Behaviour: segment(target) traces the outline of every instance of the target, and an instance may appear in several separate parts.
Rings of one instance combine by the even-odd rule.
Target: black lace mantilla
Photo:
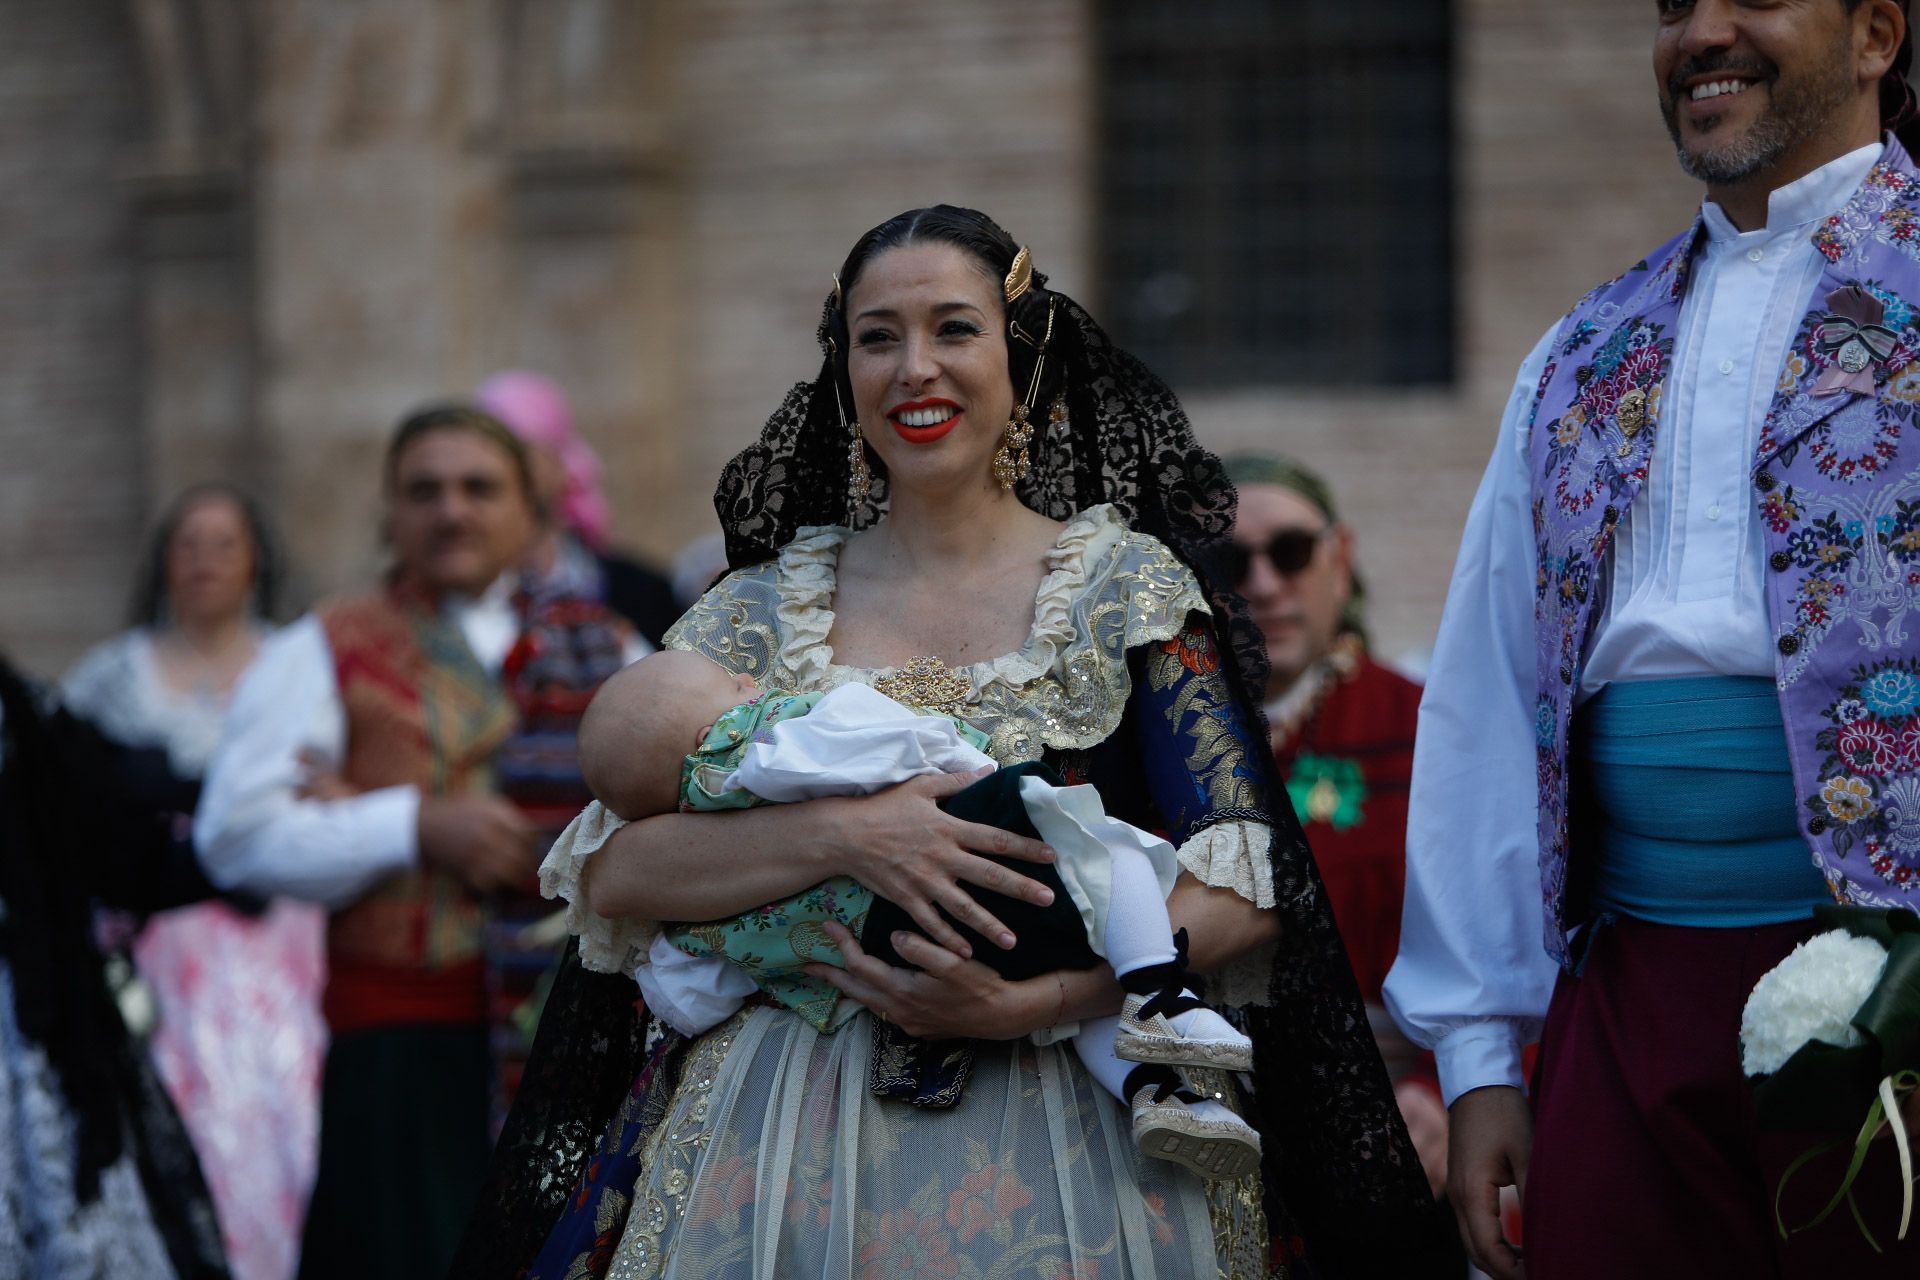
[[[1314,1267],[1328,1276],[1423,1276],[1452,1228],[1438,1215],[1392,1095],[1318,871],[1268,756],[1263,756],[1274,838],[1270,853],[1281,932],[1266,1006],[1244,1011],[1256,1039],[1256,1107],[1267,1150],[1264,1174],[1274,1222],[1298,1224]],[[1224,668],[1244,714],[1265,735],[1261,701],[1268,671],[1263,639],[1221,569],[1237,498],[1218,458],[1199,444],[1174,392],[1132,356],[1116,347],[1086,312],[1036,275],[1036,292],[1058,307],[1050,363],[1054,364],[1068,413],[1058,426],[1037,411],[1032,470],[1015,490],[1029,508],[1060,521],[1099,503],[1112,503],[1129,528],[1158,538],[1196,572],[1233,658]],[[510,1275],[529,1259],[640,1063],[629,982],[622,1001],[573,991],[587,975],[570,955],[497,1159],[493,1185],[472,1227],[463,1258],[488,1264],[479,1274]],[[734,568],[764,562],[808,526],[874,523],[886,512],[886,478],[876,466],[870,497],[851,511],[848,440],[827,358],[817,378],[792,389],[756,441],[726,466],[714,500]],[[818,334],[824,357],[831,305],[829,298]]]

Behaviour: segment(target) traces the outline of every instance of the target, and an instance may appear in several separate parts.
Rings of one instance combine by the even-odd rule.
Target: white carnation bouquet
[[[1758,981],[1744,1009],[1740,1034],[1744,1072],[1755,1079],[1758,1120],[1767,1127],[1852,1133],[1853,1158],[1839,1188],[1819,1214],[1794,1231],[1819,1225],[1844,1202],[1872,1247],[1880,1249],[1853,1199],[1852,1188],[1870,1143],[1883,1131],[1891,1131],[1902,1169],[1903,1203],[1898,1238],[1905,1240],[1912,1214],[1914,1178],[1909,1136],[1901,1118],[1901,1099],[1920,1085],[1920,915],[1901,910],[1822,907],[1815,917],[1836,927],[1808,939]],[[1815,1147],[1788,1167],[1776,1192],[1775,1220],[1783,1239],[1791,1233],[1779,1211],[1786,1182],[1808,1161],[1847,1142],[1844,1137]]]

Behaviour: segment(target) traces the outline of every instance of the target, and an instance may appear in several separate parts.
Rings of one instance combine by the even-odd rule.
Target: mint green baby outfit
[[[845,875],[833,877],[788,898],[722,921],[668,925],[662,930],[669,944],[692,956],[721,955],[744,971],[776,1003],[794,1011],[819,1031],[831,1031],[857,1011],[857,1006],[840,1004],[838,991],[825,981],[809,977],[802,969],[811,962],[843,967],[845,959],[825,931],[824,924],[834,921],[859,936],[873,901],[872,891]],[[766,741],[773,724],[807,715],[826,693],[811,692],[802,694],[770,693],[726,711],[683,764],[679,804],[684,812],[706,812],[746,808],[768,803],[742,788],[727,789],[724,784],[756,741]],[[988,736],[960,719],[912,708],[916,713],[951,720],[967,743],[984,751]]]

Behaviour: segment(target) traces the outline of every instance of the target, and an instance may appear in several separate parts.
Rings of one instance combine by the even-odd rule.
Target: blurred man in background
[[[303,1246],[303,1276],[438,1276],[447,1264],[487,1164],[490,1085],[482,947],[482,895],[530,881],[537,861],[533,828],[517,807],[491,790],[494,757],[517,723],[501,669],[522,631],[514,593],[536,520],[529,461],[521,442],[494,418],[451,405],[417,412],[400,423],[385,457],[386,531],[395,566],[383,586],[323,604],[270,639],[241,685],[196,818],[196,838],[211,877],[224,886],[305,897],[332,907],[325,1009],[332,1034],[323,1089],[319,1168]]]
[[[1274,454],[1241,454],[1225,460],[1238,495],[1231,568],[1265,638],[1271,667],[1265,708],[1278,769],[1312,848],[1398,1099],[1436,1198],[1444,1194],[1447,1119],[1432,1078],[1431,1060],[1401,1035],[1381,1006],[1381,985],[1397,952],[1404,881],[1407,799],[1420,687],[1372,658],[1364,627],[1365,589],[1356,570],[1354,533],[1339,519],[1330,485],[1295,459]]]

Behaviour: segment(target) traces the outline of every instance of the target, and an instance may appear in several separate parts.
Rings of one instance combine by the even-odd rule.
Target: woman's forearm
[[[719,920],[788,897],[835,874],[832,811],[845,801],[819,800],[716,813],[670,813],[636,821],[618,830],[593,856],[586,873],[588,907],[599,916],[681,921]]]
[[[1168,912],[1175,930],[1186,927],[1189,937],[1189,965],[1198,972],[1211,974],[1237,958],[1279,939],[1279,920],[1276,911],[1259,907],[1230,888],[1204,885],[1183,869],[1168,899]]]

